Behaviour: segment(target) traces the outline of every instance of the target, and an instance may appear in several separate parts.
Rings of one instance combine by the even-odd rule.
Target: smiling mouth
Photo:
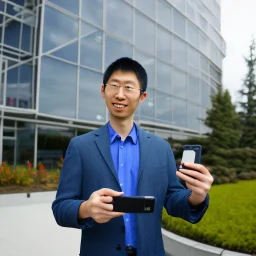
[[[113,105],[117,108],[121,108],[119,109],[124,108],[128,105],[119,104],[113,103]]]

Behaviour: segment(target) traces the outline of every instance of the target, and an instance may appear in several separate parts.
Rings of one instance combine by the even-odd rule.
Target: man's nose
[[[121,85],[118,89],[118,91],[115,96],[115,97],[120,99],[121,97],[121,99],[124,98],[125,98],[124,89]]]

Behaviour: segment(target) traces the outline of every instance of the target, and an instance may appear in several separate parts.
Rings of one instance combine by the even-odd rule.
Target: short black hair
[[[104,88],[112,74],[116,71],[128,72],[132,72],[135,73],[136,76],[140,83],[141,89],[145,92],[147,88],[147,75],[146,71],[142,66],[141,64],[134,60],[128,57],[124,57],[120,58],[111,63],[106,70],[103,77],[103,82]]]

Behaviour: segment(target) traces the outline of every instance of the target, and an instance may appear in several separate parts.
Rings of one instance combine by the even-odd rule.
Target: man
[[[61,174],[57,195],[52,207],[55,218],[58,224],[62,226],[82,229],[82,233],[80,253],[81,256],[113,256],[117,255],[160,256],[165,255],[161,232],[161,219],[163,205],[170,215],[182,218],[192,223],[198,222],[204,214],[208,206],[208,192],[213,181],[212,176],[204,166],[197,164],[184,164],[187,168],[176,171],[175,160],[170,145],[164,140],[152,134],[147,133],[138,127],[133,121],[134,113],[139,104],[145,101],[147,95],[146,91],[147,85],[147,75],[145,69],[137,62],[129,58],[121,58],[112,63],[105,72],[101,89],[101,94],[110,113],[110,121],[104,126],[97,130],[72,139],[67,150]],[[113,211],[112,197],[124,195],[129,196],[139,195],[144,196],[154,196],[156,200],[154,212],[149,214],[126,214]],[[177,177],[185,181],[188,189],[183,188]]]

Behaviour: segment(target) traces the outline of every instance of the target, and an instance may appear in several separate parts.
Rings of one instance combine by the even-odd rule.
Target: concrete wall
[[[167,231],[163,228],[162,231],[163,238],[166,254],[166,256],[218,256],[216,255],[223,256],[251,256],[248,254],[244,254],[230,251],[208,245],[192,240],[182,237]]]

